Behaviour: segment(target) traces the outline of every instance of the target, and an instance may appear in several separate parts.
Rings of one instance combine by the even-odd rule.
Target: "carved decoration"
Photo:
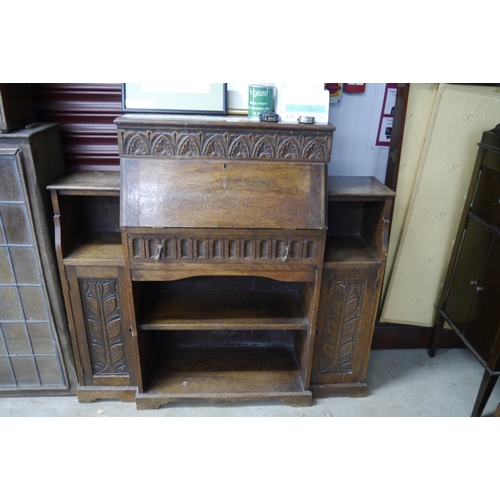
[[[214,135],[207,140],[204,145],[204,148],[202,152],[202,156],[217,157],[224,157],[226,153],[225,148],[226,140],[227,140],[224,136],[218,135]]]
[[[330,285],[328,309],[324,334],[322,354],[319,369],[321,373],[329,373],[348,372],[352,370],[354,351],[359,324],[361,306],[365,289],[365,281],[344,282],[340,281],[332,281]]]
[[[300,157],[300,143],[294,138],[290,138],[281,142],[278,152],[278,157],[288,159],[292,159]]]
[[[101,280],[81,279],[80,283],[85,319],[94,375],[122,375],[128,373],[121,327],[121,319],[117,288],[117,280]]]
[[[331,134],[317,134],[298,133],[293,135],[287,134],[258,132],[222,132],[218,130],[205,132],[185,130],[184,131],[172,130],[149,131],[119,130],[120,155],[140,155],[155,156],[159,155],[189,157],[208,157],[281,159],[329,162],[332,140]]]
[[[171,142],[170,138],[164,136],[160,136],[152,143],[152,150],[154,155],[165,155],[170,156],[174,154],[175,150],[174,144]]]
[[[239,137],[233,138],[230,142],[227,154],[228,157],[243,158],[251,158],[251,143],[246,136],[239,136]]]
[[[267,238],[233,238],[217,237],[213,238],[179,237],[170,234],[161,236],[138,236],[130,237],[129,242],[130,253],[133,261],[170,263],[190,261],[194,262],[241,261],[257,261],[263,263],[281,259],[285,256],[286,246],[290,248],[289,259],[295,261],[317,261],[317,239],[309,238],[294,239],[290,238],[281,239]],[[157,258],[157,248],[161,245],[162,250]]]

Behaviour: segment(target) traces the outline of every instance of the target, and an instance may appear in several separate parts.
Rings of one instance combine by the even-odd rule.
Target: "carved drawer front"
[[[261,233],[255,235],[232,233],[225,233],[213,235],[198,233],[130,234],[128,235],[129,255],[131,266],[147,264],[174,264],[181,263],[218,264],[279,264],[296,263],[317,265],[319,260],[321,236],[317,235],[310,235],[293,231],[285,232]]]

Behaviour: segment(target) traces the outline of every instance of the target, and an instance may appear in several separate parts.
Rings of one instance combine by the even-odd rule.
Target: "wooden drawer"
[[[167,264],[185,262],[194,262],[204,264],[209,264],[236,262],[269,263],[305,262],[315,265],[319,262],[319,254],[320,236],[294,231],[272,232],[260,231],[254,234],[219,231],[210,234],[198,231],[188,232],[173,232],[128,234],[129,253],[131,265],[138,264]]]
[[[232,274],[262,274],[266,270],[276,272],[302,271],[308,275],[307,280],[311,279],[322,258],[325,238],[324,233],[317,231],[294,231],[260,230],[255,232],[221,229],[214,231],[199,229],[194,230],[178,229],[160,231],[152,229],[140,229],[135,232],[129,232],[127,238],[130,265],[135,279],[150,279],[147,272],[166,270],[170,273],[175,270],[189,273],[217,274],[225,272]],[[147,274],[140,274],[141,269]]]

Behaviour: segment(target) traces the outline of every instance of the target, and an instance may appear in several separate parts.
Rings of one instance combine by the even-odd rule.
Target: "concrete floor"
[[[125,403],[107,400],[84,404],[78,402],[75,396],[55,397],[30,397],[0,398],[0,417],[234,417],[470,417],[484,371],[480,364],[467,349],[439,349],[435,358],[430,358],[425,350],[377,350],[372,352],[367,377],[369,389],[367,398],[334,397],[314,400],[312,406],[296,408],[278,402],[229,405],[201,403],[191,404],[171,404],[156,410],[137,410],[134,403]],[[495,388],[483,413],[484,417],[492,416],[500,402],[500,382]]]

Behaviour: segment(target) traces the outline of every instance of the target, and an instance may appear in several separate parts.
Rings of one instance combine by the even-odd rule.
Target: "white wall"
[[[385,90],[385,83],[376,84],[372,83],[366,83],[365,93],[355,94],[342,93],[339,103],[330,104],[329,122],[337,127],[333,137],[332,153],[328,171],[329,175],[373,176],[384,183],[388,157],[389,147],[375,147],[376,139]]]

